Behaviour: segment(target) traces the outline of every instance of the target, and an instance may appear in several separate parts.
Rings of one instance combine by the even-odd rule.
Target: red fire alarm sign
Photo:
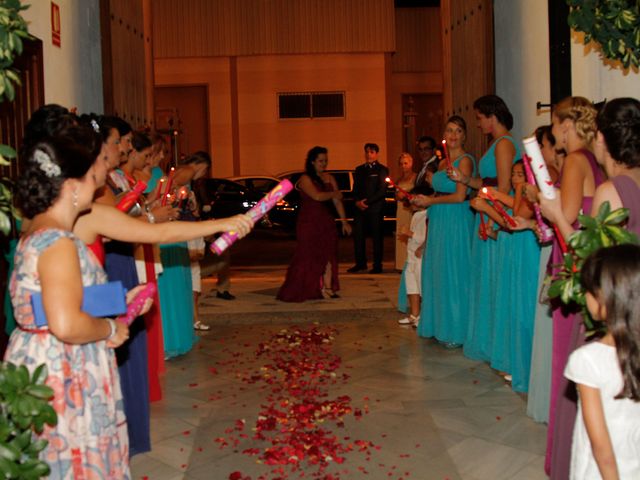
[[[52,43],[54,46],[61,47],[61,33],[60,10],[59,5],[51,1],[51,16],[52,38]]]

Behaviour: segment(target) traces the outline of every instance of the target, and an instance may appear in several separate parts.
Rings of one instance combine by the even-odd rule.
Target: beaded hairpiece
[[[47,153],[40,149],[35,149],[33,156],[34,161],[39,164],[39,168],[44,172],[46,176],[52,178],[61,175],[61,170],[60,166],[53,162],[51,158]]]
[[[90,122],[91,126],[96,133],[98,133],[100,132],[100,128],[99,125],[95,119],[91,119]]]

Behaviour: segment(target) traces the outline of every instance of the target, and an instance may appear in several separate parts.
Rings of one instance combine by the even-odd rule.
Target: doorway
[[[172,132],[177,132],[174,138],[177,144],[176,148],[177,160],[200,150],[209,152],[209,132],[208,91],[207,86],[201,85],[193,86],[171,86],[155,87],[154,91],[155,113],[155,125],[159,133],[168,134]]]
[[[427,94],[418,93],[414,94],[402,94],[402,109],[404,117],[403,122],[404,127],[403,150],[410,153],[415,157],[416,143],[419,138],[426,135],[432,137],[437,140],[442,136],[443,130],[443,96],[440,94]]]

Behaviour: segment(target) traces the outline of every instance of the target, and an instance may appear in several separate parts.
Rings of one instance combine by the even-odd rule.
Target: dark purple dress
[[[301,190],[301,207],[298,215],[296,232],[297,236],[297,246],[291,263],[287,271],[285,281],[277,295],[276,299],[287,302],[302,302],[306,300],[322,298],[323,277],[327,264],[331,264],[332,277],[330,286],[324,286],[336,292],[339,290],[337,253],[338,237],[334,216],[331,207],[332,201],[316,201]],[[333,190],[332,185],[327,183],[320,185],[314,181],[314,185],[320,190],[325,192]]]
[[[629,219],[628,217],[626,228],[640,237],[640,188],[633,179],[625,175],[620,175],[611,179],[622,202],[622,205],[629,210]]]
[[[551,382],[549,424],[547,435],[547,449],[545,463],[545,469],[550,475],[551,479],[562,480],[569,478],[572,439],[577,409],[577,393],[574,384],[564,377],[564,371],[570,354],[577,348],[586,342],[583,320],[580,309],[577,305],[559,305],[553,311],[552,377]],[[595,156],[588,149],[579,150],[588,160],[592,170],[596,188],[604,181],[604,175],[596,161]],[[563,255],[556,237],[553,246],[549,265],[556,266],[562,263]],[[594,197],[584,196],[581,211],[588,216],[591,212]],[[557,267],[552,267],[552,272],[557,273]],[[572,227],[579,228],[577,220]]]

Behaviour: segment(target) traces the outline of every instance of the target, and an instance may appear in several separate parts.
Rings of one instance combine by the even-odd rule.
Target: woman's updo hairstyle
[[[569,118],[574,123],[577,135],[588,145],[591,145],[596,136],[596,119],[597,111],[591,102],[583,97],[575,96],[577,97],[567,97],[554,106],[553,113],[561,122]]]
[[[17,188],[16,199],[17,206],[28,219],[46,211],[59,197],[63,183],[68,179],[81,179],[86,175],[96,158],[86,147],[76,142],[72,136],[66,135],[61,135],[39,141],[25,152],[25,158],[26,168],[22,173],[16,183]]]
[[[473,108],[486,117],[495,116],[498,121],[509,131],[513,126],[513,117],[505,102],[499,97],[495,95],[486,95],[479,98],[474,101]]]
[[[133,148],[138,152],[141,152],[147,148],[152,147],[152,143],[148,135],[142,132],[138,131],[134,131],[132,135],[132,139],[131,140]]]
[[[28,149],[36,143],[46,138],[54,136],[60,131],[77,124],[78,118],[66,108],[57,104],[46,104],[41,107],[32,114],[25,126],[24,134],[20,151],[21,158]]]
[[[640,167],[640,101],[633,98],[617,98],[606,103],[596,118],[597,128],[603,135],[610,155],[617,162],[632,167]]]

